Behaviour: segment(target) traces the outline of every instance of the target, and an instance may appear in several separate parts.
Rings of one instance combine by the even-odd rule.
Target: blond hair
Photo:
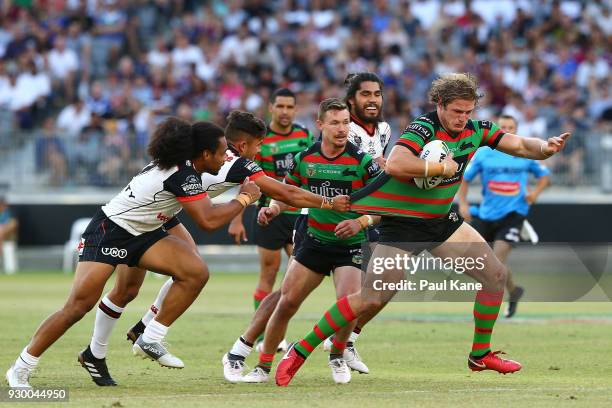
[[[477,103],[481,96],[478,92],[478,86],[476,77],[469,73],[450,73],[441,75],[440,77],[433,81],[429,94],[430,102],[434,104],[441,104],[445,107],[454,100],[461,99],[474,101]]]

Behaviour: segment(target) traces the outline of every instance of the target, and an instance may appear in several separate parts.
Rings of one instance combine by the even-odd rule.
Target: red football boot
[[[468,357],[468,367],[473,371],[493,370],[503,374],[512,373],[521,370],[521,364],[515,361],[498,357],[497,354],[506,354],[501,351],[490,352],[490,351],[486,354],[479,358],[471,356]]]
[[[282,359],[276,369],[275,379],[278,386],[287,386],[290,382],[299,369],[304,363],[307,360],[295,351],[294,347],[292,346]]]

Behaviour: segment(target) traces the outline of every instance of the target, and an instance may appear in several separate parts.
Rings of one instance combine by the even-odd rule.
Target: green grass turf
[[[504,376],[491,372],[471,373],[466,366],[466,357],[472,343],[471,303],[393,303],[370,325],[365,328],[358,342],[359,350],[372,371],[369,375],[354,375],[351,384],[340,386],[332,384],[325,354],[320,350],[315,352],[288,388],[279,388],[272,384],[228,384],[223,380],[220,360],[251,318],[255,274],[233,275],[216,273],[192,308],[171,327],[168,337],[172,350],[186,362],[184,370],[170,370],[132,356],[130,344],[125,340],[125,333],[151,302],[163,280],[148,277],[140,295],[124,312],[111,339],[108,360],[111,373],[121,386],[110,388],[96,387],[76,361],[76,354],[89,343],[94,316],[92,311],[42,356],[38,372],[30,381],[37,387],[68,387],[70,394],[70,403],[22,404],[18,406],[133,407],[196,406],[287,407],[368,407],[407,406],[430,407],[448,406],[459,407],[490,406],[515,407],[612,406],[612,366],[609,361],[612,350],[612,303],[522,303],[516,320],[499,322],[494,333],[493,346],[504,350],[525,366],[520,373]],[[10,276],[0,275],[0,366],[3,376],[41,321],[62,304],[70,289],[72,275],[29,273]],[[307,301],[289,326],[288,339],[295,339],[306,333],[333,301],[333,290],[328,279]],[[252,366],[257,362],[254,352],[247,362]]]

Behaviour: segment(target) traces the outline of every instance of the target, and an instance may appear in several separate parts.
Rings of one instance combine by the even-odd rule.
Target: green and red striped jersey
[[[413,179],[401,180],[383,174],[366,188],[350,197],[352,204],[351,209],[363,213],[422,218],[435,218],[444,217],[449,211],[454,197],[460,186],[466,166],[480,146],[487,146],[495,148],[504,134],[497,125],[489,121],[469,120],[464,130],[460,133],[454,136],[446,132],[440,122],[437,113],[433,111],[414,120],[406,129],[395,145],[404,146],[417,156],[425,144],[433,140],[440,140],[445,142],[453,154],[453,159],[460,165],[457,172],[453,177],[443,180],[437,187],[427,190],[418,188]]]
[[[302,188],[323,196],[332,197],[339,195],[349,195],[365,186],[373,180],[381,173],[381,169],[368,154],[358,151],[357,147],[349,142],[343,152],[334,158],[326,158],[321,151],[321,142],[317,142],[311,147],[296,156],[292,167],[285,177],[285,182]],[[334,230],[337,224],[343,220],[359,218],[359,214],[352,212],[340,212],[311,207],[308,214],[308,232],[321,241],[343,245],[352,245],[365,241],[365,235],[363,231],[348,239],[340,239],[336,237]]]
[[[296,154],[313,145],[313,136],[309,130],[297,124],[293,124],[290,133],[284,134],[274,132],[269,126],[266,135],[263,140],[260,153],[256,156],[255,160],[262,168],[267,175],[280,181],[282,181],[290,168]],[[270,197],[262,194],[258,204],[260,206],[268,206],[270,202]],[[298,214],[301,210],[292,207],[284,213]]]

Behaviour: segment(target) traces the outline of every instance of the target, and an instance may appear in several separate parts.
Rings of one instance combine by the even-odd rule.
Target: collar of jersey
[[[351,114],[350,117],[351,121],[355,123],[359,126],[363,128],[369,136],[373,136],[375,133],[376,129],[376,125],[375,124],[372,128],[372,131],[368,130],[368,129],[365,124],[361,121],[355,116]]]
[[[292,133],[294,128],[292,123],[290,131],[287,133],[282,133],[274,131],[271,127],[270,124],[268,124],[267,129],[268,133],[272,133],[276,135],[283,136],[288,136]]]
[[[326,157],[322,150],[322,142],[319,142],[319,147],[318,149],[321,156],[322,157],[326,160],[331,162],[334,161],[340,157],[347,151],[347,147],[344,148],[341,153],[336,156],[332,158],[328,158],[327,155]],[[348,147],[348,142],[347,145]]]
[[[240,157],[241,156],[238,150],[230,143],[228,143],[228,150],[229,150],[233,153],[238,157]]]

